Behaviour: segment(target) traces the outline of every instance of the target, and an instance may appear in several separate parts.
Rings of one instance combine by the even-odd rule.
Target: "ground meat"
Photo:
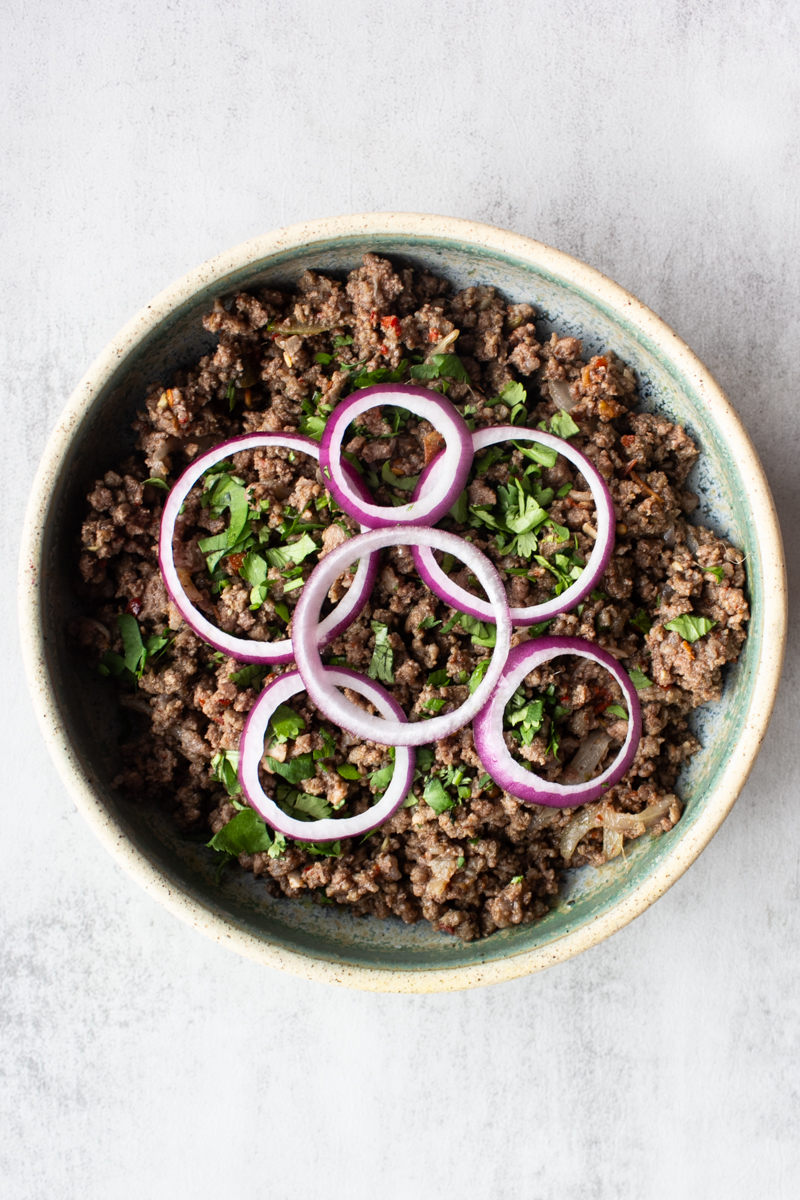
[[[639,412],[633,372],[609,352],[585,360],[579,339],[540,334],[530,304],[507,304],[494,288],[477,285],[452,295],[446,282],[369,253],[344,283],[311,270],[302,274],[294,294],[268,290],[217,301],[203,323],[219,344],[195,366],[149,389],[136,422],[138,452],[93,483],[76,553],[76,586],[86,610],[69,631],[90,662],[116,677],[129,732],[121,748],[116,784],[134,800],[167,808],[180,828],[219,835],[242,809],[232,765],[245,720],[268,676],[211,650],[182,621],[162,584],[155,553],[165,488],[201,450],[240,433],[263,429],[317,433],[339,399],[371,376],[456,353],[470,378],[449,378],[447,395],[477,427],[509,421],[508,384],[525,384],[525,412],[513,418],[534,427],[558,412],[552,388],[567,386],[579,432],[572,439],[607,479],[617,514],[616,547],[600,585],[577,609],[554,619],[549,631],[593,640],[651,681],[641,688],[644,730],[632,768],[598,805],[568,811],[528,806],[498,788],[483,770],[469,728],[418,752],[416,777],[405,805],[368,838],[321,847],[289,842],[238,857],[275,897],[309,893],[321,903],[347,905],[357,914],[430,921],[435,929],[467,941],[540,918],[551,907],[566,865],[597,864],[620,852],[623,839],[668,831],[681,816],[674,790],[679,770],[699,747],[685,720],[693,708],[720,695],[725,664],[738,658],[748,617],[743,555],[725,539],[687,521],[698,500],[684,485],[699,452],[686,431],[659,414]],[[228,515],[199,483],[189,495],[176,525],[175,560],[196,603],[221,629],[256,641],[285,639],[302,584],[315,563],[358,530],[330,501],[316,458],[277,447],[236,454],[230,470],[258,506],[250,521],[257,548],[286,548],[306,536],[314,546],[297,564],[272,556],[261,596],[255,595],[242,554],[228,553],[210,573],[202,543],[227,529]],[[392,655],[390,691],[412,721],[458,706],[489,653],[420,580],[407,545],[385,552],[372,594],[360,615],[326,651],[327,659],[367,671],[380,634]],[[477,454],[461,511],[454,509],[441,526],[468,537],[500,570],[511,605],[521,607],[549,599],[567,552],[584,563],[594,545],[594,502],[585,480],[563,456],[533,475],[555,532],[539,540],[538,557],[498,538],[485,520],[531,472],[530,460],[516,448],[499,457]],[[558,779],[589,737],[612,758],[628,733],[620,689],[595,663],[564,657],[526,676],[515,702],[541,717],[504,732],[511,753],[549,779]],[[302,692],[290,702],[299,722],[295,737],[271,743],[262,764],[262,785],[281,804],[293,804],[285,764],[308,763],[302,802],[335,813],[362,813],[372,804],[391,763],[390,749],[330,727]],[[376,407],[361,416],[346,445],[380,503],[407,500],[409,483],[438,452],[442,439],[427,422]],[[121,614],[137,620],[146,653],[137,682],[124,664]],[[706,618],[712,628],[692,642],[680,631],[683,617]],[[479,596],[477,581],[458,563],[444,564],[454,580]],[[329,603],[337,603],[353,580],[347,571],[330,588]],[[445,788],[446,804],[429,789],[434,778]]]

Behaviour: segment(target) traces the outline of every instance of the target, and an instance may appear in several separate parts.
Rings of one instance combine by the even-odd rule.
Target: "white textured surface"
[[[164,284],[219,250],[272,227],[314,216],[373,209],[445,212],[500,224],[581,256],[639,295],[687,339],[725,386],[762,454],[784,524],[790,573],[797,580],[800,435],[795,367],[800,285],[798,265],[798,18],[785,2],[413,2],[141,1],[135,4],[8,0],[3,6],[0,379],[8,430],[2,476],[5,707],[0,1084],[0,1191],[14,1200],[264,1197],[454,1196],[663,1200],[794,1196],[800,1160],[800,821],[797,758],[799,638],[792,630],[784,686],[762,756],[731,819],[688,875],[639,921],[585,956],[544,974],[484,991],[426,998],[361,995],[304,983],[236,958],[175,921],[116,869],[74,811],[44,753],[21,676],[12,602],[17,530],[35,463],[65,398],[98,350]]]

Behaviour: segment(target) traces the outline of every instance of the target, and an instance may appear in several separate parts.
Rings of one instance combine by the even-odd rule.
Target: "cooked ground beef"
[[[534,427],[568,404],[580,432],[571,439],[594,462],[612,490],[617,520],[615,553],[600,586],[574,611],[553,620],[547,632],[588,638],[653,681],[640,690],[645,725],[635,763],[601,803],[567,811],[526,805],[499,789],[484,772],[468,727],[423,753],[411,800],[367,840],[336,843],[331,854],[299,842],[238,858],[276,896],[310,891],[322,903],[348,904],[356,913],[420,921],[468,940],[541,916],[549,909],[566,865],[598,864],[621,852],[623,839],[671,829],[682,810],[673,790],[680,767],[699,747],[685,720],[690,710],[720,695],[722,666],[740,653],[748,614],[741,552],[706,528],[687,522],[698,501],[685,484],[699,451],[684,430],[658,414],[639,412],[633,372],[609,353],[583,361],[581,342],[571,337],[539,339],[530,304],[508,304],[491,287],[475,286],[453,295],[445,281],[368,254],[345,283],[307,270],[293,295],[267,291],[217,302],[203,324],[219,338],[215,353],[150,389],[136,424],[139,452],[95,482],[82,532],[79,587],[87,609],[71,632],[102,670],[126,652],[117,615],[134,615],[149,652],[138,686],[120,674],[120,700],[136,729],[123,749],[117,785],[133,798],[169,808],[180,826],[219,832],[240,810],[235,781],[223,768],[268,673],[246,670],[196,638],[168,599],[158,571],[156,549],[164,488],[202,450],[239,433],[260,430],[318,431],[333,406],[352,389],[440,354],[457,354],[470,380],[450,378],[447,395],[477,427],[514,420]],[[268,549],[311,536],[315,547],[297,564],[271,564],[260,604],[252,602],[252,581],[242,578],[244,554],[224,555],[211,573],[200,542],[226,529],[227,519],[199,483],[188,498],[176,532],[176,560],[199,607],[229,633],[260,640],[285,638],[302,582],[318,558],[358,530],[330,500],[315,459],[279,447],[236,454],[228,468],[262,505],[257,526]],[[358,619],[327,650],[326,657],[366,673],[380,635],[391,649],[393,695],[413,721],[462,703],[472,674],[492,652],[451,620],[455,614],[420,581],[407,546],[386,551],[372,596]],[[527,676],[518,703],[542,699],[542,722],[526,739],[507,729],[508,748],[548,779],[569,778],[569,762],[591,744],[610,762],[626,735],[619,688],[599,666],[584,659],[558,659]],[[284,784],[276,765],[318,751],[313,773],[301,782],[306,799],[352,815],[373,804],[390,751],[328,726],[302,692],[289,705],[303,719],[295,737],[275,741],[264,764],[263,784],[273,795]],[[377,408],[362,416],[347,445],[384,504],[405,494],[391,484],[417,474],[441,446],[429,423]],[[551,595],[562,541],[542,541],[538,560],[499,548],[490,526],[468,518],[466,508],[441,526],[469,536],[500,568],[512,606],[532,605]],[[563,457],[542,470],[536,486],[550,490],[549,518],[568,533],[569,552],[585,560],[592,548],[594,505],[585,479]],[[499,490],[524,472],[527,460],[517,449],[488,465],[477,455],[467,493],[468,505],[491,512]],[[685,614],[709,618],[714,628],[692,643],[664,626]],[[438,778],[451,798],[447,809],[423,798],[432,778]],[[481,591],[457,562],[448,566],[461,586]],[[507,386],[522,381],[528,394],[522,411],[510,411],[520,394]],[[331,603],[343,595],[353,576],[345,574],[330,591]]]

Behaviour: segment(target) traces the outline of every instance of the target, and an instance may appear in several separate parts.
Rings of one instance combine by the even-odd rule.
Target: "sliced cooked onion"
[[[261,642],[227,633],[213,624],[195,607],[195,599],[199,594],[184,570],[175,567],[173,543],[175,524],[181,508],[192,487],[211,466],[239,452],[272,446],[282,446],[319,459],[319,446],[312,439],[296,433],[257,432],[236,437],[219,444],[193,461],[176,482],[166,500],[161,522],[159,542],[159,565],[166,589],[182,617],[198,636],[219,651],[247,663],[281,664],[291,662],[294,656],[291,639],[274,642]],[[333,610],[319,625],[315,636],[322,647],[332,640],[350,624],[367,599],[373,587],[378,564],[378,555],[371,555],[360,560],[350,588]],[[365,494],[365,488],[356,472],[347,464],[351,486]]]
[[[577,402],[572,397],[569,384],[565,381],[555,380],[549,380],[548,385],[551,397],[556,406],[563,411],[569,412],[576,406]]]
[[[342,509],[361,524],[372,529],[403,525],[432,525],[452,507],[464,488],[473,458],[471,434],[464,419],[452,403],[436,393],[420,387],[383,384],[357,391],[338,405],[328,419],[320,446],[320,464],[329,477],[329,489]],[[363,500],[355,491],[345,471],[342,449],[342,440],[349,424],[360,414],[379,405],[394,405],[402,407],[429,421],[445,439],[445,448],[436,458],[436,470],[424,494],[408,503],[392,508]]]
[[[311,699],[329,720],[364,739],[400,746],[419,745],[447,737],[468,723],[490,696],[505,663],[510,643],[510,625],[507,602],[502,582],[491,561],[471,544],[451,533],[425,527],[396,527],[379,529],[358,536],[338,547],[317,564],[306,582],[294,613],[293,636],[296,661]],[[490,598],[496,629],[496,642],[486,674],[473,695],[456,711],[415,723],[385,722],[369,715],[341,695],[331,677],[323,671],[318,645],[313,636],[322,602],[332,582],[353,561],[383,547],[402,544],[417,544],[435,547],[458,556],[474,572]]]
[[[584,804],[598,799],[625,774],[634,759],[641,735],[641,711],[636,691],[627,673],[607,651],[583,639],[570,637],[544,636],[517,646],[511,650],[499,681],[488,702],[476,718],[473,726],[475,746],[484,768],[500,787],[524,802],[563,808]],[[506,746],[503,734],[503,718],[506,705],[523,678],[538,666],[563,654],[572,654],[595,661],[609,671],[622,688],[628,708],[628,726],[625,742],[613,762],[597,777],[585,782],[566,785],[542,780],[515,761]]]
[[[590,733],[582,743],[572,760],[564,770],[561,777],[565,783],[585,783],[592,777],[605,756],[612,739],[605,729],[596,729]]]
[[[576,815],[564,828],[559,845],[559,853],[565,862],[569,862],[579,842],[594,828],[603,828],[603,853],[606,858],[611,858],[622,852],[624,833],[630,838],[640,837],[646,830],[666,813],[676,801],[674,795],[668,794],[637,814],[616,811],[606,802],[588,805],[584,811]]]
[[[239,778],[245,795],[250,805],[273,829],[291,838],[315,842],[326,842],[363,835],[387,821],[402,803],[412,786],[415,766],[415,751],[404,747],[396,747],[395,766],[390,784],[379,802],[358,816],[301,821],[285,814],[264,791],[259,778],[259,766],[264,753],[264,742],[270,719],[277,706],[304,689],[304,683],[298,672],[292,671],[280,676],[263,690],[249,715],[240,739],[239,756]],[[362,695],[393,723],[407,721],[403,711],[390,694],[377,683],[348,669],[328,667],[322,669],[333,686],[348,687]],[[376,739],[381,746],[393,744],[387,735]],[[373,718],[379,726],[382,718]]]
[[[596,586],[605,571],[612,553],[615,537],[615,516],[612,498],[606,482],[592,462],[580,451],[562,439],[542,431],[506,426],[483,428],[472,435],[474,452],[496,443],[511,440],[537,442],[556,450],[576,466],[589,484],[596,508],[597,535],[588,561],[579,578],[560,595],[537,605],[510,609],[512,625],[519,626],[534,624],[568,611],[577,604]],[[492,621],[491,606],[450,580],[436,560],[430,548],[412,547],[412,552],[418,571],[430,589],[441,599],[462,611],[484,621]],[[431,472],[438,470],[441,459],[437,458],[422,472],[414,496],[426,493]]]

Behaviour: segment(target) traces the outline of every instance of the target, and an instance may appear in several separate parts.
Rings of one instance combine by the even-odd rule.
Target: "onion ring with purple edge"
[[[381,384],[357,391],[338,404],[328,419],[320,445],[320,462],[328,477],[328,487],[342,510],[366,527],[379,528],[401,525],[432,525],[444,515],[463,491],[473,458],[471,433],[464,419],[452,403],[436,393],[424,388],[407,385]],[[437,457],[438,468],[435,480],[424,496],[394,508],[362,501],[354,494],[343,468],[342,441],[345,431],[356,416],[382,404],[391,404],[404,408],[429,421],[445,438],[445,448]]]
[[[236,453],[268,446],[281,446],[319,458],[319,444],[304,435],[285,432],[255,432],[238,436],[218,444],[192,462],[168,493],[161,520],[158,554],[160,571],[169,596],[185,621],[198,636],[216,649],[242,662],[253,664],[284,664],[293,661],[294,655],[291,638],[275,642],[261,642],[227,633],[213,625],[190,601],[175,564],[173,543],[175,524],[181,508],[192,487],[209,468]],[[339,635],[353,620],[372,590],[378,566],[378,555],[360,560],[351,586],[334,609],[320,624],[316,635],[322,646]],[[359,476],[349,465],[352,485],[365,491]]]
[[[560,595],[537,605],[510,609],[512,626],[522,626],[535,624],[566,611],[578,604],[598,583],[606,569],[612,553],[615,540],[615,516],[612,497],[604,479],[592,462],[581,452],[564,440],[546,432],[510,426],[496,426],[482,429],[472,435],[474,452],[490,445],[509,440],[537,442],[556,450],[576,466],[589,484],[596,507],[597,537],[587,563],[578,579]],[[419,573],[429,588],[442,600],[483,621],[492,621],[491,606],[484,600],[471,594],[448,578],[429,548],[412,547],[412,554]],[[439,460],[438,455],[421,474],[413,496],[423,493],[430,473],[436,469]]]
[[[311,700],[329,720],[363,739],[399,746],[416,746],[446,738],[468,723],[488,700],[505,664],[510,644],[511,629],[505,590],[496,569],[487,557],[469,542],[451,533],[426,527],[381,528],[361,534],[338,547],[317,564],[306,582],[294,613],[293,628],[296,662]],[[474,693],[455,711],[418,722],[382,722],[370,716],[346,699],[324,673],[317,644],[312,636],[321,604],[332,582],[355,558],[386,546],[411,544],[415,542],[456,554],[473,570],[495,606],[496,641],[486,674]]]
[[[288,837],[305,841],[324,842],[366,834],[389,819],[400,806],[410,791],[413,782],[416,756],[412,748],[398,747],[395,751],[395,768],[389,786],[377,804],[358,816],[301,821],[285,814],[263,790],[259,777],[259,765],[264,752],[264,742],[270,718],[279,704],[306,688],[298,672],[290,671],[280,676],[264,689],[249,714],[240,739],[239,780],[250,805],[272,828]],[[372,703],[384,716],[400,721],[406,721],[404,713],[392,696],[379,684],[351,670],[337,667],[324,667],[324,672],[335,685],[352,688]]]
[[[502,789],[526,803],[564,808],[576,806],[599,799],[624,776],[634,759],[642,733],[641,709],[635,688],[627,673],[610,653],[585,639],[545,635],[512,648],[499,681],[488,702],[475,719],[473,726],[475,748],[486,771]],[[581,784],[565,785],[546,781],[525,770],[510,754],[503,737],[503,722],[505,707],[523,678],[538,666],[562,654],[572,654],[595,661],[609,671],[622,688],[628,708],[628,732],[621,750],[611,764],[596,778]]]

